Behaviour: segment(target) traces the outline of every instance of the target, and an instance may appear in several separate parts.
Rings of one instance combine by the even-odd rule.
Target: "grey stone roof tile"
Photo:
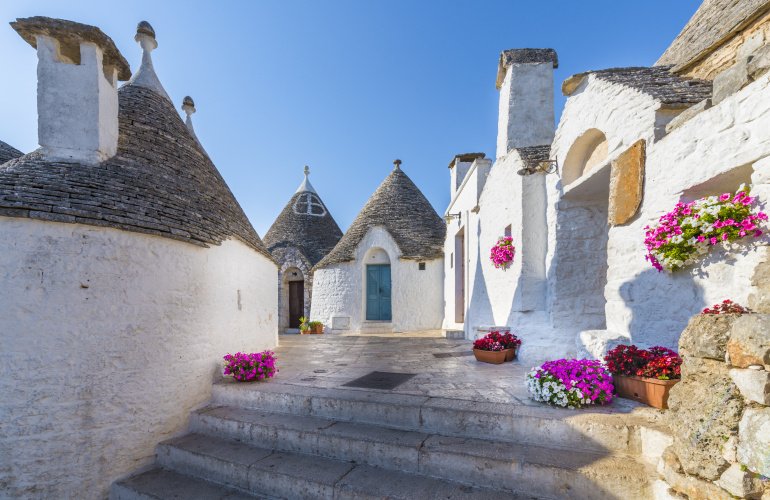
[[[397,168],[393,170],[372,195],[335,248],[314,267],[319,268],[353,260],[356,248],[371,228],[380,226],[387,230],[398,246],[401,252],[401,258],[412,260],[430,260],[443,257],[443,248],[446,231],[445,223],[419,189],[401,169]]]
[[[710,97],[712,92],[712,83],[705,80],[684,78],[670,72],[670,67],[664,66],[655,66],[653,67],[637,67],[615,68],[583,72],[572,76],[564,81],[562,88],[564,95],[571,95],[586,76],[593,75],[600,79],[625,86],[642,92],[661,102],[664,106],[675,107],[688,107]]]
[[[119,89],[119,142],[116,156],[96,166],[46,161],[38,151],[8,161],[0,167],[0,215],[110,227],[165,237],[202,246],[217,245],[230,238],[237,238],[269,259],[273,260],[219,172],[189,131],[169,101],[148,88],[128,84]]]
[[[704,57],[725,41],[744,28],[758,17],[770,9],[770,0],[705,0],[679,34],[656,63],[656,65],[673,66],[673,71],[677,72],[696,62]]]
[[[342,232],[326,206],[315,191],[302,191],[294,194],[266,233],[263,240],[266,248],[280,261],[279,251],[288,247],[295,247],[304,255],[311,267],[317,263],[332,250],[342,237]],[[303,209],[295,210],[298,202],[303,203],[308,195],[315,197],[323,206],[326,214],[320,215],[315,215],[304,213]]]
[[[0,165],[12,159],[17,158],[23,155],[23,153],[15,148],[4,142],[0,139]]]

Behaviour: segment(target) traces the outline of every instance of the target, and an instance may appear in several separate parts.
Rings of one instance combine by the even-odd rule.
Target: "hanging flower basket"
[[[512,237],[505,236],[499,238],[497,244],[492,247],[490,251],[490,259],[496,268],[506,270],[510,266],[514,259],[515,253],[515,248],[512,242]]]
[[[750,196],[748,187],[742,186],[735,194],[725,193],[719,196],[709,196],[687,203],[677,203],[672,211],[660,217],[657,224],[653,226],[647,226],[644,241],[647,251],[646,259],[659,271],[665,270],[674,271],[697,262],[716,245],[731,246],[740,240],[751,240],[763,234],[763,229],[768,218],[767,214],[752,207],[757,200]]]

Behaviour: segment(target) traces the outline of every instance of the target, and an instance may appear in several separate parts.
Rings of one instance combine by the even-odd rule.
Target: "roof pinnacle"
[[[393,162],[394,166],[394,170],[400,170],[400,166],[402,162],[400,159],[395,159]]]
[[[141,66],[134,74],[129,83],[149,88],[170,100],[171,100],[159,80],[154,70],[151,56],[151,52],[157,48],[158,44],[155,35],[155,31],[147,21],[141,21],[137,26],[137,31],[134,38],[143,50]]]
[[[181,109],[185,112],[186,116],[185,122],[188,129],[194,137],[195,135],[191,116],[196,112],[195,105],[193,99],[189,96],[185,96],[182,103]]]

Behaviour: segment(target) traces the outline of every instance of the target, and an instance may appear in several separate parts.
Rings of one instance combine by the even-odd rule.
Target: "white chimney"
[[[116,155],[118,139],[118,108],[117,81],[130,79],[130,67],[110,38],[98,28],[70,21],[41,17],[16,19],[11,25],[28,43],[37,49],[38,57],[37,77],[38,138],[43,156],[52,161],[76,162],[88,164],[96,164]]]
[[[552,143],[555,131],[554,114],[554,102],[553,69],[558,67],[557,53],[552,49],[514,49],[501,52],[496,87],[500,90],[498,127],[497,158],[503,157],[514,148],[531,146],[548,145]]]
[[[456,155],[449,164],[450,174],[450,192],[453,197],[462,184],[473,163],[477,159],[483,159],[486,155],[483,153],[465,153]]]

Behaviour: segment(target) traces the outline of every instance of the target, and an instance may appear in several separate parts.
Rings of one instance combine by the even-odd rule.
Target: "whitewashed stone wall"
[[[440,329],[444,315],[443,280],[443,258],[426,261],[426,270],[419,270],[417,261],[400,259],[401,252],[393,239],[383,227],[371,228],[357,248],[354,261],[314,270],[313,299],[311,307],[311,317],[333,326],[332,317],[349,317],[350,332],[360,331],[365,325],[365,264],[373,256],[379,264],[382,258],[371,249],[381,249],[386,253],[391,265],[392,326],[394,332],[403,332]],[[337,332],[330,329],[330,333]]]
[[[702,112],[661,138],[661,125],[671,119],[670,113],[656,111],[652,99],[630,89],[589,78],[582,90],[568,100],[551,153],[564,159],[575,140],[588,129],[599,129],[607,136],[609,160],[640,139],[648,140],[644,195],[639,215],[628,224],[609,229],[607,247],[607,283],[604,293],[607,335],[627,337],[642,345],[660,344],[675,348],[680,333],[690,317],[704,307],[728,298],[744,303],[751,292],[750,277],[760,257],[754,249],[727,255],[722,251],[715,252],[701,267],[672,274],[658,273],[644,259],[644,226],[652,224],[678,201],[735,189],[741,181],[749,181],[753,163],[770,153],[770,91],[767,75],[718,105]],[[584,224],[585,212],[569,208],[571,185],[565,189],[555,176],[549,176],[549,241],[556,243],[549,248],[549,296],[555,324],[559,326],[584,316],[592,317],[598,305],[595,295],[590,301],[576,292],[581,289],[580,270],[591,263],[584,258],[600,254],[601,238],[590,237],[580,242],[574,238],[584,226],[596,233],[596,227]],[[598,177],[602,173],[597,168],[592,173]]]
[[[222,356],[228,352],[262,350],[277,345],[277,266],[239,241],[229,240],[218,246],[203,248],[163,238],[105,228],[0,217],[0,395],[0,484],[5,498],[104,498],[110,482],[152,461],[156,443],[185,430],[190,410],[209,400],[212,381],[220,375]]]

